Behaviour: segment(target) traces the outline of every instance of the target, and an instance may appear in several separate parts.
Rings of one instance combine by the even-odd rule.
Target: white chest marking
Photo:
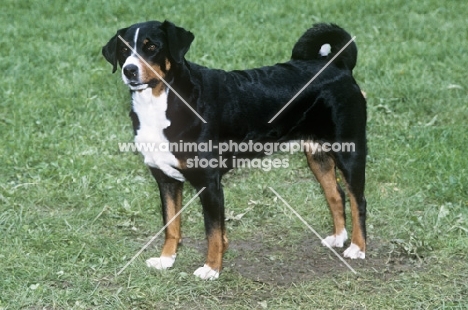
[[[163,171],[167,176],[183,182],[185,179],[178,169],[174,169],[180,167],[180,164],[176,157],[169,151],[169,142],[165,136],[163,130],[171,125],[166,116],[167,104],[167,94],[165,91],[158,97],[153,96],[151,87],[146,89],[138,92],[134,92],[132,96],[133,111],[137,114],[140,124],[135,137],[135,144],[144,157],[144,161],[148,166],[157,168]]]

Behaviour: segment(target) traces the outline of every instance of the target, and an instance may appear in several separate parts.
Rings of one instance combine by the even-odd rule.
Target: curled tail
[[[292,51],[291,59],[302,60],[323,59],[328,60],[334,57],[352,38],[348,32],[334,24],[319,23],[314,25],[304,33],[295,45]],[[357,59],[357,48],[355,42],[351,42],[341,53],[335,60],[334,63],[339,66],[351,70],[355,67]]]

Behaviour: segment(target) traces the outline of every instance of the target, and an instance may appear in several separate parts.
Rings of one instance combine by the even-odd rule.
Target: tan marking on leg
[[[162,256],[171,256],[176,254],[177,248],[181,240],[181,234],[180,230],[181,224],[181,215],[178,215],[174,221],[170,224],[168,226],[165,231],[165,240],[161,255]],[[166,192],[166,193],[164,198],[166,202],[166,222],[168,222],[180,211],[182,203],[182,191],[183,185],[178,183],[171,183],[170,187],[171,186],[176,186],[174,195],[170,191]]]
[[[317,162],[311,153],[306,151],[307,160],[310,168],[321,185],[325,195],[333,219],[334,227],[334,234],[337,235],[341,234],[345,228],[345,219],[342,198],[338,190],[338,186],[336,178],[335,168],[335,164],[333,159],[327,155],[322,155],[328,157],[323,158],[323,162]]]
[[[228,246],[226,237],[225,232],[223,232],[221,228],[213,228],[213,229],[207,238],[208,240],[208,250],[207,254],[206,265],[212,269],[219,272],[222,268],[222,263],[223,255],[226,250]]]
[[[359,247],[362,252],[365,252],[366,246],[366,242],[362,231],[361,226],[359,215],[359,210],[358,205],[356,199],[349,189],[348,187],[348,193],[351,207],[352,221],[352,233],[351,242],[355,244]]]

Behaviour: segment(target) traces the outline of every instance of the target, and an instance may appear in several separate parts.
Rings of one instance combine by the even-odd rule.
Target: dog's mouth
[[[148,84],[144,84],[136,82],[130,82],[126,84],[128,85],[128,86],[132,91],[143,90],[147,88],[148,88],[149,85]]]
[[[146,83],[142,83],[134,81],[129,81],[125,84],[133,91],[143,90],[147,88],[152,88],[156,87],[159,83],[161,81],[155,80],[157,79],[152,79]]]

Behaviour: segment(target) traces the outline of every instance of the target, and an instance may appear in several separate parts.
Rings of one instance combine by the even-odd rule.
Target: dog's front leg
[[[150,168],[151,171],[158,184],[159,188],[162,205],[162,212],[164,224],[165,225],[174,218],[175,215],[181,210],[182,198],[183,182],[178,181],[168,177],[161,171],[155,168]],[[181,223],[181,216],[179,215],[165,228],[165,240],[160,257],[149,258],[146,262],[149,267],[153,267],[157,269],[166,269],[172,267],[175,261],[177,248],[181,240],[181,233],[180,229]]]
[[[228,241],[226,235],[224,222],[225,218],[224,209],[224,197],[222,187],[218,178],[212,178],[215,180],[211,180],[206,183],[204,191],[200,195],[201,202],[203,207],[205,227],[208,245],[206,260],[204,266],[197,269],[193,274],[205,280],[212,280],[218,278],[222,267],[222,263],[223,255],[228,246]]]

